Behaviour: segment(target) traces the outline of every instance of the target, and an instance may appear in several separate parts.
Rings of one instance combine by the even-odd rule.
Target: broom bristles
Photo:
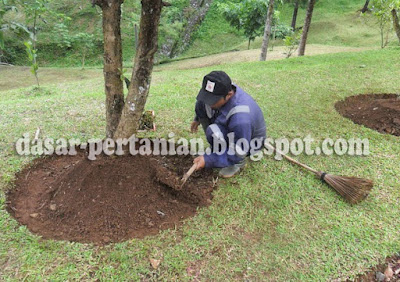
[[[373,181],[366,179],[354,177],[340,176],[323,173],[320,173],[319,176],[321,179],[329,185],[335,190],[346,200],[350,203],[354,204],[358,203],[363,200],[368,196],[370,192],[373,187]]]

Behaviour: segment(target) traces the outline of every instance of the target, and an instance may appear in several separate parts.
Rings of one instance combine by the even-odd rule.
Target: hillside
[[[313,16],[313,20],[308,39],[308,44],[318,44],[338,46],[359,47],[380,47],[380,33],[374,17],[368,13],[361,16],[359,10],[365,2],[364,0],[341,0],[335,1],[323,0],[319,0],[316,4]],[[226,32],[228,24],[223,18],[219,16],[215,4],[211,9],[198,33],[199,34],[192,46],[180,57],[193,57],[233,50],[247,50],[247,41],[244,37],[232,32]],[[284,4],[277,7],[280,12],[280,23],[290,25],[292,19],[293,7],[291,4]],[[306,12],[304,7],[300,7],[297,19],[297,26],[302,27]],[[261,48],[262,38],[257,38],[251,45],[250,49],[257,49]],[[392,35],[392,46],[397,44],[394,32]],[[282,41],[278,40],[271,43],[277,45],[282,45]],[[214,43],[209,45],[210,40]]]
[[[52,12],[45,13],[38,22],[38,59],[41,65],[46,66],[79,66],[81,58],[80,48],[73,45],[67,46],[66,42],[72,41],[73,36],[82,32],[94,35],[94,46],[91,50],[86,59],[86,65],[98,66],[102,64],[103,57],[102,28],[101,10],[98,6],[92,7],[89,1],[68,0],[60,2],[50,1],[48,6],[51,8]],[[130,61],[135,53],[135,25],[139,25],[140,17],[140,1],[132,0],[125,0],[122,6],[122,11],[121,32],[123,44],[123,52],[124,60]],[[184,17],[185,9],[189,4],[189,0],[173,0],[170,1],[173,6],[164,9],[160,27],[159,43],[161,47],[167,40],[176,39],[179,32],[182,28],[182,18]],[[6,32],[6,45],[5,60],[18,65],[25,65],[27,61],[23,41],[29,39],[26,34],[18,35],[12,32]],[[12,22],[17,22],[22,24],[26,24],[23,7],[17,6],[17,11],[7,13],[7,18]],[[32,22],[28,22],[28,26],[32,26]],[[64,16],[54,15],[56,14],[61,14]]]
[[[38,59],[41,66],[79,66],[81,61],[80,48],[73,45],[69,47],[60,46],[60,41],[69,40],[79,32],[94,34],[94,46],[89,53],[86,59],[86,66],[102,66],[102,46],[101,13],[100,9],[92,6],[87,2],[83,2],[76,0],[70,0],[61,2],[52,2],[52,7],[56,12],[65,14],[70,20],[55,20],[52,25],[39,22],[38,47]],[[361,16],[358,11],[363,4],[364,0],[335,1],[319,0],[316,5],[308,43],[335,46],[358,47],[379,47],[380,38],[379,31],[372,16],[368,14]],[[203,22],[194,33],[189,48],[173,60],[202,56],[235,50],[247,50],[247,40],[240,32],[229,26],[228,22],[223,18],[217,6],[223,0],[214,0]],[[175,39],[177,43],[185,24],[182,20],[195,11],[189,8],[189,0],[172,0],[172,6],[164,9],[160,30],[160,50],[165,49],[163,44],[171,44]],[[134,26],[139,23],[140,1],[126,0],[123,5],[122,22],[123,53],[125,66],[131,66],[133,57],[135,53],[135,41]],[[9,50],[4,53],[6,61],[19,65],[27,65],[27,58],[23,44],[24,39],[9,33],[6,39],[6,46]],[[280,24],[290,25],[293,7],[289,4],[281,4],[276,7],[280,13]],[[305,7],[300,7],[296,26],[302,26],[305,14]],[[24,22],[21,11],[7,15],[14,20]],[[257,38],[251,45],[251,49],[258,49],[261,45],[261,38]],[[161,50],[157,57],[157,62],[169,61],[172,59],[160,54]],[[54,29],[55,24],[65,24],[65,29]],[[271,44],[277,46],[282,45],[282,40],[275,40]],[[392,44],[397,44],[393,39]]]

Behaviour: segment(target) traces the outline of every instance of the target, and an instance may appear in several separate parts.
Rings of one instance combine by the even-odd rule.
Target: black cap
[[[228,92],[232,90],[232,82],[229,76],[225,72],[221,71],[214,71],[204,76],[202,87],[197,97],[197,100],[201,101],[208,105],[213,105],[218,102],[221,98],[227,96]]]

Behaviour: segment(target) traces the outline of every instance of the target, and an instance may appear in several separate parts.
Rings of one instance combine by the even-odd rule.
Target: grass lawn
[[[310,134],[317,140],[327,138],[369,138],[371,154],[367,157],[311,156],[300,155],[298,159],[318,169],[324,169],[334,174],[357,175],[375,180],[375,187],[368,199],[357,206],[351,206],[341,200],[336,193],[309,174],[285,162],[279,162],[267,157],[260,162],[252,163],[240,176],[228,181],[220,181],[219,189],[214,192],[213,204],[208,208],[201,209],[196,217],[186,220],[182,227],[161,232],[158,236],[100,247],[88,244],[43,240],[18,224],[5,210],[5,191],[13,179],[13,175],[32,159],[16,156],[13,147],[15,140],[25,132],[33,134],[38,126],[42,127],[43,134],[50,137],[81,138],[103,137],[105,125],[104,89],[101,71],[90,79],[65,83],[46,84],[46,95],[31,94],[24,88],[0,91],[0,226],[0,275],[3,279],[92,280],[190,280],[195,278],[203,280],[254,280],[297,281],[301,279],[310,281],[352,278],[388,256],[400,251],[399,227],[400,223],[400,179],[400,154],[399,137],[383,135],[341,117],[334,109],[335,102],[351,95],[371,93],[400,93],[400,48],[354,53],[341,53],[263,62],[252,62],[221,65],[189,70],[161,70],[154,73],[147,108],[156,111],[158,131],[154,134],[161,137],[173,132],[179,136],[190,137],[188,129],[193,116],[195,98],[204,75],[214,69],[224,70],[257,100],[264,112],[270,137],[304,137]],[[162,259],[160,267],[154,271],[150,265],[149,258]],[[16,79],[20,73],[13,73]]]

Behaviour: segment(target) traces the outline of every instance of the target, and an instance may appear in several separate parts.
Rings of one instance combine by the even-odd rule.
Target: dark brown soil
[[[343,101],[337,102],[335,106],[336,110],[343,116],[350,119],[357,124],[363,125],[369,128],[376,130],[381,133],[390,134],[397,136],[400,136],[400,96],[393,94],[369,94],[367,95],[361,95],[348,97]]]
[[[393,276],[389,281],[393,282],[394,281],[400,281],[400,275],[399,271],[400,267],[400,255],[397,255],[386,259],[384,263],[372,268],[371,270],[364,274],[357,277],[354,281],[357,282],[367,282],[378,281],[376,276],[377,272],[384,274],[386,269],[388,268],[388,264],[390,264],[393,272],[394,272]]]
[[[114,157],[101,156],[95,162],[87,159],[83,151],[76,156],[49,157],[36,160],[31,167],[25,169],[18,174],[14,188],[10,189],[7,201],[8,211],[22,224],[27,226],[30,231],[47,239],[67,240],[81,242],[93,242],[99,244],[115,242],[157,234],[161,230],[172,228],[181,224],[183,219],[195,215],[197,208],[210,205],[214,186],[212,169],[194,173],[188,181],[182,191],[176,191],[158,181],[155,177],[157,166],[167,167],[178,175],[183,175],[192,164],[192,156],[178,157],[157,157],[156,162],[150,160],[155,157],[126,155],[121,157]]]

